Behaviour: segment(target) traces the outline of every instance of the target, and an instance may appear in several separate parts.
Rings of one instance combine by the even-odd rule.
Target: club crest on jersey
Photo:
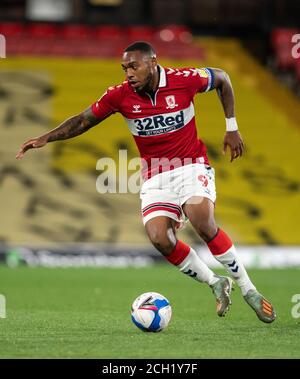
[[[176,105],[175,96],[173,95],[169,95],[171,96],[166,96],[165,98],[167,105],[166,109],[173,109],[179,105],[177,103]]]
[[[134,113],[140,113],[141,112],[140,105],[133,105],[133,109],[134,107],[133,112]]]

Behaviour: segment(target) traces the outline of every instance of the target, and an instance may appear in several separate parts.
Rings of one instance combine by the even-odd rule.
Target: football
[[[159,332],[165,329],[168,325],[171,319],[172,313],[172,309],[169,301],[162,295],[158,293],[154,292],[148,292],[142,294],[135,299],[132,305],[131,310],[131,317],[133,322],[137,327],[143,331],[148,332]]]

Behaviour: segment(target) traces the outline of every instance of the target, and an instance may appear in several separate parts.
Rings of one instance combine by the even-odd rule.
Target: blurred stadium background
[[[138,194],[98,194],[95,187],[97,176],[96,161],[103,156],[112,157],[118,162],[119,149],[126,149],[130,159],[138,154],[121,116],[114,116],[89,132],[75,139],[56,143],[38,151],[30,152],[23,161],[17,162],[14,157],[19,145],[27,139],[53,128],[66,118],[80,112],[102,95],[106,88],[123,80],[123,74],[120,68],[120,57],[123,49],[134,40],[148,40],[156,47],[160,63],[169,66],[207,66],[224,68],[231,77],[236,95],[236,114],[248,150],[244,158],[231,164],[221,153],[222,140],[224,132],[224,117],[215,92],[199,97],[196,101],[199,135],[207,144],[212,165],[216,168],[218,197],[216,213],[218,221],[229,233],[239,246],[247,246],[245,260],[254,265],[300,265],[300,236],[298,222],[300,207],[299,176],[300,60],[292,56],[293,36],[299,32],[299,3],[294,1],[240,0],[175,0],[171,2],[163,0],[144,1],[140,0],[2,0],[0,7],[0,33],[6,38],[6,59],[1,59],[0,72],[1,164],[0,168],[1,204],[1,259],[13,266],[22,260],[44,264],[59,264],[60,253],[73,257],[73,264],[84,264],[84,257],[92,258],[86,264],[92,264],[96,253],[100,253],[99,265],[107,264],[110,256],[115,264],[131,264],[137,256],[139,265],[160,257],[148,243],[141,220]],[[180,234],[183,240],[201,249],[201,242],[189,226]],[[270,245],[274,254],[269,255]]]
[[[297,312],[291,315],[292,297],[299,292],[300,243],[299,223],[300,205],[299,147],[300,143],[300,47],[300,2],[290,0],[0,0],[0,71],[0,294],[6,296],[8,318],[1,325],[1,357],[299,357],[299,327],[295,323]],[[258,287],[273,301],[278,312],[278,319],[270,329],[258,322],[239,294],[234,295],[234,310],[223,320],[216,320],[213,298],[208,290],[168,267],[147,240],[142,223],[138,194],[101,194],[96,191],[96,180],[100,173],[95,166],[100,157],[113,157],[118,164],[119,150],[126,150],[129,159],[138,155],[133,140],[121,116],[115,115],[83,135],[73,139],[48,145],[42,149],[28,152],[24,160],[16,161],[14,156],[22,143],[55,127],[65,119],[80,112],[101,96],[108,87],[123,81],[120,59],[123,49],[136,39],[152,42],[157,51],[160,63],[169,67],[220,67],[229,73],[235,90],[237,119],[246,144],[246,155],[232,164],[221,152],[225,126],[224,115],[215,91],[196,97],[196,113],[199,135],[207,145],[211,163],[216,169],[217,198],[216,219],[236,243],[246,266],[254,269],[250,273]],[[153,290],[170,297],[174,310],[174,321],[165,334],[144,337],[134,333],[128,317],[131,302],[138,294]],[[210,266],[220,268],[188,224],[179,235],[182,240],[192,245]],[[30,269],[25,266],[58,267]],[[100,267],[94,271],[83,266]],[[121,272],[112,267],[125,267]]]

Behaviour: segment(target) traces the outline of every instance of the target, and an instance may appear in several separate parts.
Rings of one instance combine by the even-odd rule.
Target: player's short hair
[[[156,58],[156,53],[153,47],[149,43],[142,41],[136,41],[128,46],[124,51],[125,52],[140,51],[148,55],[152,58]]]

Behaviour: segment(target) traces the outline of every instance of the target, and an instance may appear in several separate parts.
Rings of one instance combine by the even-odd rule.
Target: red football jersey
[[[116,112],[120,112],[125,119],[138,147],[142,160],[142,175],[145,180],[160,172],[186,164],[197,162],[208,164],[205,144],[197,138],[194,109],[194,96],[199,92],[205,92],[214,88],[214,79],[212,70],[208,68],[184,68],[176,69],[159,67],[160,75],[159,85],[156,93],[151,96],[147,93],[140,95],[126,81],[119,85],[110,87],[100,99],[92,105],[93,113],[102,120]]]

